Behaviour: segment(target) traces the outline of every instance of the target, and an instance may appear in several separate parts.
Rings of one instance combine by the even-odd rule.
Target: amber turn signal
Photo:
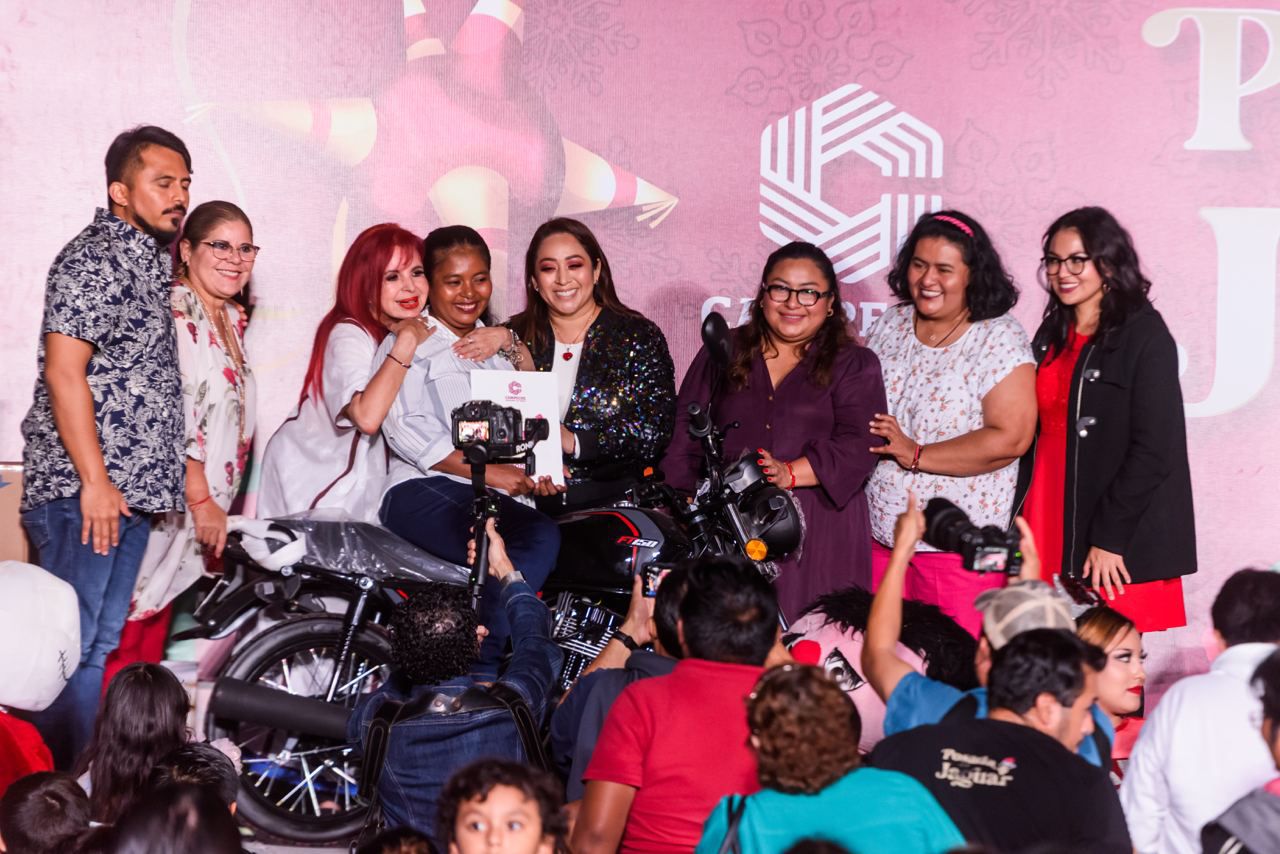
[[[755,561],[759,561],[764,560],[768,552],[768,547],[762,540],[753,538],[747,541],[745,545],[745,552],[748,557]]]

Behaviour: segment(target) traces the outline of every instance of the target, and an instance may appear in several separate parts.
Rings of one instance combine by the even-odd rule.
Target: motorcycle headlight
[[[741,496],[737,509],[749,540],[760,540],[767,549],[766,557],[771,560],[783,559],[798,547],[802,541],[803,531],[799,513],[793,502],[792,496],[786,491],[774,485],[765,485]],[[748,553],[753,560],[763,559]]]

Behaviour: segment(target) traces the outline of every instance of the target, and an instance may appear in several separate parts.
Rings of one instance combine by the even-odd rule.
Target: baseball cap
[[[983,614],[983,630],[993,650],[1000,648],[1016,635],[1032,629],[1063,629],[1074,633],[1076,628],[1068,602],[1049,585],[1039,580],[1013,582],[1006,587],[984,591],[975,598],[974,607]]]

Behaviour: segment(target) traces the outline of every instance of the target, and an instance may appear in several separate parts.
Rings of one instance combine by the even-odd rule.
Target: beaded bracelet
[[[796,485],[796,477],[791,462],[784,462],[791,479],[787,490],[793,490]]]

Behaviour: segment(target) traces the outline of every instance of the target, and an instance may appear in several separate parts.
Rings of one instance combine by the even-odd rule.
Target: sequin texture
[[[662,454],[671,437],[675,412],[674,368],[665,337],[655,323],[638,315],[624,315],[604,308],[585,335],[575,386],[563,423],[578,436],[580,449],[578,460],[567,459],[570,485],[590,480],[610,480],[636,474],[646,465],[652,465]],[[547,344],[532,353],[537,370],[549,371],[554,357],[553,337],[549,328],[544,338]]]

